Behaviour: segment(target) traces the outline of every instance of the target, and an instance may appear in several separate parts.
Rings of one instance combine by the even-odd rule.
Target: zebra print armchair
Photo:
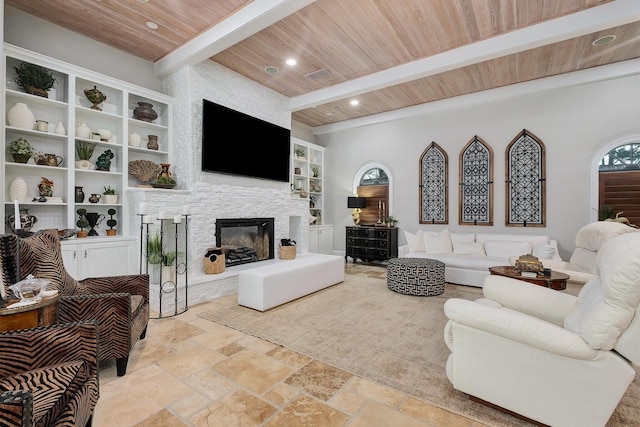
[[[97,325],[95,321],[58,325],[0,333],[0,425],[9,427],[54,426],[91,426],[94,409],[99,397],[99,388],[97,358]]]
[[[20,238],[20,277],[24,278],[31,274],[38,278],[49,280],[48,290],[57,289],[61,295],[59,305],[58,322],[65,323],[97,319],[99,347],[98,361],[116,359],[117,376],[125,375],[130,351],[139,339],[144,339],[149,319],[149,276],[145,274],[114,276],[76,280],[67,273],[63,263],[59,238],[56,230],[43,230],[25,238]],[[3,235],[0,242],[1,268],[5,293],[10,294],[8,286],[16,281],[16,235]]]

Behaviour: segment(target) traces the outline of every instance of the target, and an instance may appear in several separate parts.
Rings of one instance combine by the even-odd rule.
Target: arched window
[[[506,208],[506,226],[545,226],[546,215],[545,210],[546,189],[545,162],[545,148],[543,143],[533,134],[524,129],[507,147],[505,154],[507,161],[505,194]]]
[[[439,224],[448,224],[448,190],[447,186],[448,164],[448,159],[446,154],[439,145],[432,141],[430,146],[425,150],[420,158],[420,194],[419,215],[420,223]]]
[[[366,198],[366,207],[361,211],[360,216],[361,224],[378,224],[386,221],[389,217],[393,215],[393,194],[392,177],[390,176],[389,169],[383,165],[376,163],[369,163],[360,168],[354,177],[354,194]]]
[[[461,151],[459,161],[459,225],[493,225],[493,154],[491,149],[479,136],[475,136]]]
[[[609,171],[632,170],[636,170],[640,169],[640,143],[629,143],[627,144],[621,145],[609,151],[602,159],[599,166],[599,171]]]

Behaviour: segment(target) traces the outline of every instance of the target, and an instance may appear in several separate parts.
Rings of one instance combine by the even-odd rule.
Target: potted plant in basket
[[[115,189],[107,185],[108,186],[104,186],[104,188],[102,200],[107,204],[116,204],[117,202],[117,196],[115,192]]]
[[[76,151],[77,159],[75,163],[77,168],[82,169],[90,169],[93,165],[90,161],[91,157],[93,156],[94,150],[97,144],[92,142],[84,141],[76,141]]]
[[[54,85],[56,81],[51,70],[38,65],[26,62],[22,62],[18,67],[14,67],[17,77],[15,78],[15,82],[28,93],[48,98],[48,92]]]
[[[18,139],[10,142],[8,146],[8,152],[12,155],[15,162],[22,163],[26,163],[31,158],[34,153],[34,149],[30,142],[20,136]]]
[[[116,214],[116,210],[112,208],[110,208],[106,213],[110,216],[110,220],[109,218],[106,223],[110,228],[106,230],[107,237],[108,236],[114,236],[117,234],[117,230],[113,228],[117,225],[117,221],[112,217]]]
[[[82,238],[87,237],[88,233],[88,231],[84,229],[88,227],[89,227],[89,222],[86,217],[87,211],[86,209],[82,208],[81,208],[76,211],[79,217],[79,218],[76,223],[76,225],[80,228],[80,232],[79,230],[76,235],[78,238]]]

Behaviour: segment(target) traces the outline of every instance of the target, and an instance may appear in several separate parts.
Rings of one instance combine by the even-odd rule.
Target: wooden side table
[[[566,284],[570,276],[566,274],[554,271],[551,271],[551,274],[547,276],[539,274],[534,278],[526,277],[521,276],[520,272],[513,266],[497,266],[491,267],[489,269],[491,275],[498,275],[513,278],[556,290],[562,290],[566,289]]]
[[[33,328],[41,326],[51,326],[57,322],[58,314],[58,304],[60,297],[59,293],[52,297],[44,298],[39,302],[16,308],[5,308],[19,300],[8,300],[6,306],[0,310],[0,332],[11,331],[15,330]]]

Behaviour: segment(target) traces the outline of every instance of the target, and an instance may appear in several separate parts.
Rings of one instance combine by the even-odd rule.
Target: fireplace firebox
[[[226,267],[260,261],[274,258],[274,218],[236,218],[232,219],[216,219],[216,247],[224,247]]]

